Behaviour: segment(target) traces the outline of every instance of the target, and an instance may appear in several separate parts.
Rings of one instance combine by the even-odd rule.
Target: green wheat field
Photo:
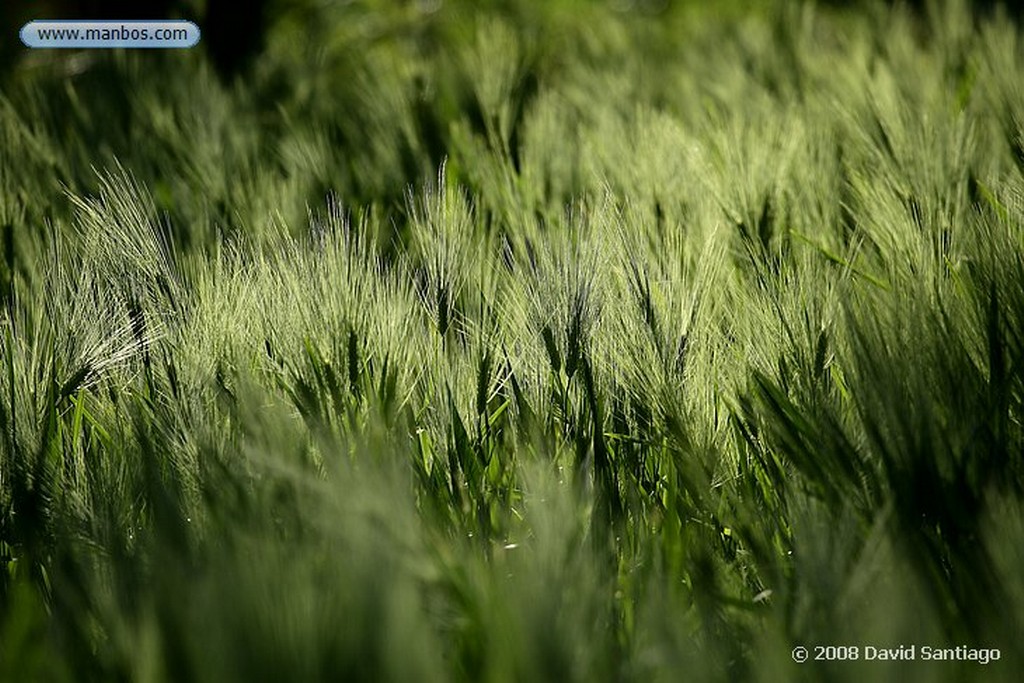
[[[36,681],[1021,681],[1024,660],[1024,33],[1002,10],[936,1],[914,8],[886,3],[673,2],[307,0],[276,8],[263,53],[237,78],[215,72],[204,51],[21,51],[0,65],[0,681]],[[890,650],[914,661],[882,661]]]

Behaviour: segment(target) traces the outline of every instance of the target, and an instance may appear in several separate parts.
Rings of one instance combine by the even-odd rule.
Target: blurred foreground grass
[[[364,1],[283,9],[250,76],[223,84],[199,53],[46,56],[7,72],[0,111],[0,680],[739,680],[1017,681],[1024,666],[1024,512],[1021,421],[1024,390],[1024,57],[1019,30],[996,14],[973,16],[959,3],[934,3],[923,15],[867,3],[855,12],[810,4],[766,4],[753,14],[674,3],[497,3]],[[792,662],[795,645],[842,645],[917,648],[918,662]],[[922,647],[1000,648],[998,662],[922,662]]]

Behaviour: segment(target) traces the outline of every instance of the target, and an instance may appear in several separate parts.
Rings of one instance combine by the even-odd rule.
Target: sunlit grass
[[[70,77],[59,65],[9,71],[0,107],[0,680],[799,680],[1017,680],[1024,595],[1020,572],[1024,331],[1024,103],[1017,79],[1024,57],[1015,25],[940,2],[923,15],[869,4],[856,10],[772,3],[753,13],[570,2],[504,4],[359,2],[286,11],[249,79],[222,84],[197,52],[182,56],[115,54]],[[793,663],[794,645],[1001,647],[998,663]]]

